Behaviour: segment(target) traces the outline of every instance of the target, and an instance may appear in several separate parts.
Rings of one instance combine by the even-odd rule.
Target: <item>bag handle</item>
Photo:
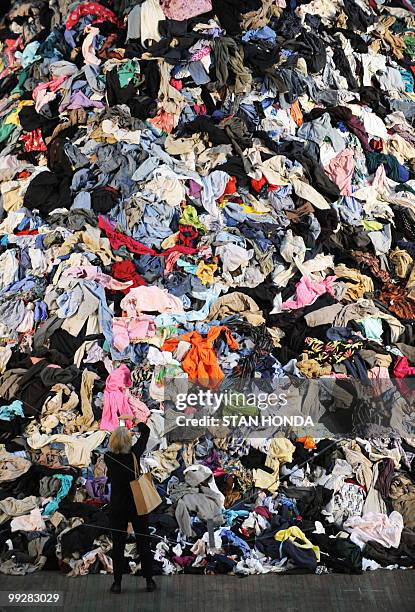
[[[139,477],[140,475],[140,466],[136,456],[134,452],[132,454],[133,456],[134,470],[135,477],[136,481]]]

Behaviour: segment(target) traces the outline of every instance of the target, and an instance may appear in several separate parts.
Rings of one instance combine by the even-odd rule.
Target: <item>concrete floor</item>
[[[97,575],[69,578],[53,572],[42,572],[24,577],[0,576],[0,589],[2,593],[0,611],[23,610],[32,611],[52,609],[74,612],[136,611],[145,612],[370,612],[415,612],[415,575],[413,570],[399,571],[378,570],[358,576],[338,575],[272,575],[243,577],[221,576],[203,576],[181,575],[173,577],[156,577],[158,591],[148,594],[144,589],[144,579],[125,575],[123,582],[123,593],[119,595],[110,594],[108,590],[112,582],[112,576]],[[50,592],[62,591],[63,601],[60,607],[48,606],[21,605],[17,607],[4,606],[5,592],[21,592],[25,591]]]

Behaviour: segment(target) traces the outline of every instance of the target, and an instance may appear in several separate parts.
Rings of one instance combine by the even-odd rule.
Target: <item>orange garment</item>
[[[300,127],[303,123],[303,115],[298,100],[296,100],[291,106],[290,111],[290,115],[298,127]]]
[[[207,336],[203,337],[200,333],[195,331],[184,334],[177,338],[168,339],[162,346],[162,350],[172,352],[176,349],[180,341],[184,341],[188,342],[192,345],[181,364],[184,371],[188,374],[191,381],[195,382],[204,387],[212,389],[217,389],[224,378],[224,374],[220,368],[218,360],[213,346],[214,342],[223,331],[228,346],[232,349],[236,350],[240,347],[226,326],[214,326],[209,329]]]
[[[297,439],[298,442],[303,443],[305,449],[313,449],[317,448],[316,444],[314,440],[311,436],[306,436]]]

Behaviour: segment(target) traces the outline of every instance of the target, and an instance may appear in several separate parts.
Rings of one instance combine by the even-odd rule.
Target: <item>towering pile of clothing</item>
[[[142,466],[151,470],[164,502],[150,517],[156,573],[359,572],[380,567],[411,567],[415,562],[415,454],[413,406],[415,291],[415,4],[410,0],[98,0],[14,0],[0,3],[0,573],[24,575],[42,569],[57,569],[72,576],[112,569],[108,505],[110,487],[103,458],[111,431],[130,416],[147,423],[152,433]],[[206,429],[190,439],[167,419],[167,411],[192,416],[195,406],[175,403],[169,383],[223,391],[262,380],[272,389],[287,378],[295,389],[308,382],[307,393],[297,393],[298,408],[316,413],[325,427],[340,415],[348,421],[340,437],[232,429]],[[382,405],[382,420],[371,419],[369,432],[350,425],[350,412]],[[140,560],[133,541],[126,541],[126,569],[140,573]],[[339,382],[335,412],[326,384]],[[256,409],[239,405],[218,410],[254,414]],[[368,390],[357,399],[353,391],[359,383]]]

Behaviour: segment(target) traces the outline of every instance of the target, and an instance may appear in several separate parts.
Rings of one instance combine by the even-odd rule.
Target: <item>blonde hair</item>
[[[131,452],[132,442],[129,430],[125,427],[122,426],[115,429],[111,434],[109,441],[109,447],[112,452],[116,454],[123,454]]]

